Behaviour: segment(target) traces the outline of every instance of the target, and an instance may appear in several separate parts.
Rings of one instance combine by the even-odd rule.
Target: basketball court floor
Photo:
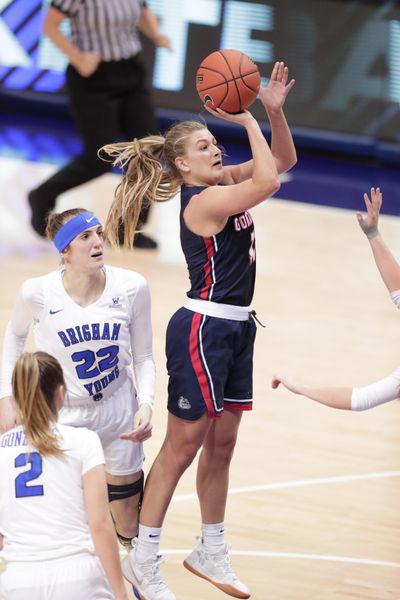
[[[232,548],[232,561],[238,574],[252,590],[254,600],[400,600],[400,404],[399,400],[361,414],[332,410],[280,389],[270,389],[273,373],[285,371],[308,383],[360,386],[380,379],[400,365],[400,317],[379,277],[367,243],[356,222],[353,209],[362,207],[362,194],[372,185],[382,186],[386,213],[381,219],[381,230],[394,253],[400,260],[400,179],[395,171],[307,157],[301,154],[298,166],[286,177],[278,194],[252,211],[256,226],[258,275],[254,307],[266,328],[258,328],[255,359],[255,411],[244,415],[232,467],[226,521],[227,539]],[[49,160],[38,162],[23,152],[25,138],[15,135],[0,151],[0,256],[1,281],[0,336],[4,331],[17,290],[26,278],[40,275],[58,267],[57,253],[31,231],[25,193],[55,169],[49,136],[46,149]],[[178,234],[178,198],[154,209],[147,229],[159,242],[159,250],[108,251],[108,263],[139,271],[150,281],[155,354],[158,376],[153,438],[146,443],[147,471],[163,440],[167,413],[165,406],[167,382],[164,354],[165,329],[171,313],[183,303],[188,285]],[[185,570],[182,563],[200,531],[200,516],[195,494],[195,464],[182,478],[167,516],[161,548],[168,560],[162,569],[178,600],[218,600],[228,596]],[[94,211],[104,220],[119,176],[112,173],[60,197],[57,210],[80,206]]]

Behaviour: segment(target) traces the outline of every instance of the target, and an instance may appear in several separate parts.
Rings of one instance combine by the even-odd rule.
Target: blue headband
[[[75,216],[64,224],[55,235],[53,241],[57,249],[60,253],[82,232],[97,225],[102,225],[96,216],[89,212],[84,212]]]

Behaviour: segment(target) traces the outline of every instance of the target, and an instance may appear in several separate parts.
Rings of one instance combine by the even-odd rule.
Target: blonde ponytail
[[[58,455],[62,454],[57,436],[52,429],[52,425],[57,419],[57,409],[55,401],[55,393],[58,386],[65,385],[61,366],[55,358],[44,352],[31,353],[27,352],[22,354],[17,361],[13,372],[12,383],[14,399],[21,415],[27,441],[42,455]]]
[[[124,235],[123,245],[127,248],[131,247],[136,233],[139,219],[142,209],[147,207],[153,202],[160,202],[168,200],[177,193],[181,183],[179,172],[165,171],[163,163],[163,155],[165,138],[161,136],[149,136],[132,142],[111,144],[105,146],[98,152],[107,154],[112,160],[114,166],[118,166],[124,171],[122,180],[116,189],[113,202],[110,209],[105,227],[105,236],[112,245],[118,246],[120,228],[123,227]]]
[[[110,209],[105,227],[105,236],[112,245],[117,246],[119,241],[119,234],[122,227],[124,232],[123,246],[127,248],[132,246],[142,208],[146,208],[153,202],[159,202],[169,200],[178,192],[183,182],[182,176],[175,164],[175,157],[185,155],[187,139],[193,132],[208,128],[204,122],[196,121],[183,121],[175,124],[166,132],[165,136],[150,136],[123,143],[110,144],[100,148],[98,155],[104,160],[103,154],[108,155],[115,166],[119,166],[123,171],[123,177],[115,192],[114,199]]]

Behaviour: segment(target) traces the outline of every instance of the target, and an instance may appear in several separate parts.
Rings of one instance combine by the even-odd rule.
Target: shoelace
[[[217,564],[217,565],[225,571],[234,576],[235,580],[237,578],[230,561],[229,551],[228,553],[229,548],[225,547],[224,551],[216,554],[211,555],[213,559]]]
[[[166,561],[166,557],[158,554],[156,562],[150,561],[146,563],[142,563],[140,566],[143,574],[143,578],[147,585],[156,586],[157,588],[161,586],[166,588],[166,584],[161,574],[160,569],[161,564]]]
[[[231,548],[231,546],[225,545],[224,550],[219,552],[220,553],[212,554],[207,551],[207,552],[217,564],[221,568],[227,570],[229,574],[233,575],[234,579],[236,580],[238,579],[234,571],[230,561],[229,551]],[[196,541],[202,541],[202,536],[196,536]]]

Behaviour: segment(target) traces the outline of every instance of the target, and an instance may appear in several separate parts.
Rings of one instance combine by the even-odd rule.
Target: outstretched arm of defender
[[[352,388],[344,387],[313,387],[301,384],[295,380],[292,376],[286,375],[275,375],[271,384],[274,389],[278,388],[280,384],[293,393],[301,395],[309,398],[320,403],[333,408],[349,410],[352,408],[351,404]]]
[[[356,213],[359,224],[369,240],[375,261],[383,281],[390,292],[400,290],[400,266],[385,243],[378,229],[379,216],[382,203],[382,194],[379,188],[371,188],[370,197],[365,192],[364,199],[367,213],[364,217],[360,212]]]

